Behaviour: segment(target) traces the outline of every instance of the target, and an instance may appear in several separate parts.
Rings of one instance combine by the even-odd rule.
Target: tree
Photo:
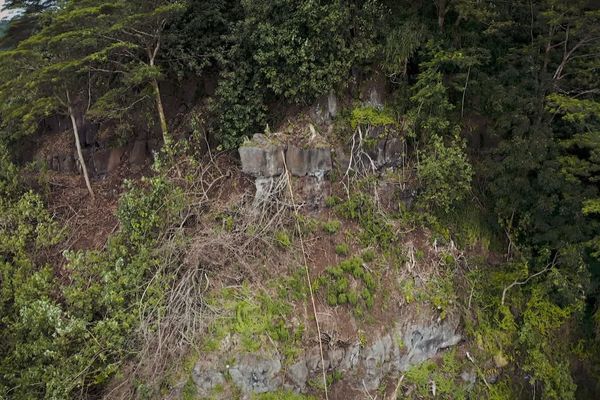
[[[89,73],[89,67],[95,63],[104,50],[99,48],[98,33],[94,28],[110,8],[95,6],[93,1],[69,2],[65,7],[54,12],[50,23],[38,33],[23,41],[13,50],[0,53],[0,74],[3,80],[0,88],[0,128],[8,139],[34,133],[38,128],[38,124],[41,119],[56,114],[66,115],[71,122],[78,158],[89,194],[94,197],[85,160],[81,148],[77,116],[79,112],[84,112],[85,99],[91,103]]]
[[[32,35],[40,26],[43,12],[49,9],[56,4],[56,0],[9,0],[4,2],[4,10],[9,10],[13,11],[12,18],[7,23],[7,27],[5,33],[0,35],[0,49],[8,49],[13,48],[21,41]]]
[[[107,41],[107,46],[112,50],[104,54],[103,60],[107,61],[110,67],[96,70],[100,72],[106,72],[119,75],[120,83],[113,86],[112,90],[107,93],[104,99],[99,100],[96,114],[110,113],[114,115],[114,108],[111,103],[120,97],[130,95],[134,88],[143,88],[150,86],[152,93],[166,151],[171,151],[173,143],[164,109],[159,83],[163,76],[159,63],[160,56],[164,51],[165,42],[167,37],[166,30],[169,24],[186,9],[184,3],[179,1],[163,0],[135,0],[129,1],[119,0],[113,1],[109,0],[100,4],[117,10],[107,24],[100,36]]]

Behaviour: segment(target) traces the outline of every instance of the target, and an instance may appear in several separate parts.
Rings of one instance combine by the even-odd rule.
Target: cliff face
[[[452,281],[460,253],[453,244],[399,216],[411,208],[414,194],[409,169],[403,167],[408,157],[401,133],[391,127],[364,125],[364,136],[352,136],[340,142],[309,124],[278,133],[257,134],[239,149],[241,168],[245,176],[244,197],[231,196],[222,214],[224,231],[219,242],[226,243],[240,231],[262,232],[256,253],[237,254],[228,250],[233,244],[225,244],[221,256],[229,260],[221,274],[235,276],[239,285],[211,282],[213,287],[208,301],[217,314],[202,334],[197,349],[189,355],[188,367],[171,394],[172,398],[192,396],[215,399],[251,398],[264,393],[283,399],[284,393],[297,393],[324,398],[324,374],[330,399],[365,398],[367,393],[400,394],[405,373],[415,366],[439,356],[462,341],[461,317]],[[213,258],[205,249],[201,260]]]

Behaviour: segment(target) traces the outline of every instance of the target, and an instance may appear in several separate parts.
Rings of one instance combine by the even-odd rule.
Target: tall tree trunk
[[[447,0],[436,0],[435,3],[437,9],[438,19],[438,24],[439,28],[442,33],[444,32],[445,22],[445,18],[448,11]]]
[[[169,132],[163,105],[160,90],[159,84],[156,78],[152,78],[151,84],[153,88],[156,104],[157,110],[159,117],[160,123],[164,144],[165,149],[167,154],[171,154],[173,142],[173,140]],[[158,36],[155,47],[151,50],[149,47],[147,51],[148,55],[149,65],[154,68],[155,64],[155,60],[158,53],[160,49],[160,36]]]
[[[168,127],[164,111],[159,85],[157,80],[153,78],[152,83],[156,104],[157,110],[159,117],[162,134],[165,148],[166,148],[167,152],[170,152],[173,142],[172,138],[168,130]]]
[[[91,185],[86,164],[83,155],[81,147],[78,128],[75,116],[68,91],[67,90],[68,112],[70,117],[75,138],[75,143],[79,161],[81,166],[84,177],[85,183],[92,200],[95,200],[95,195]]]

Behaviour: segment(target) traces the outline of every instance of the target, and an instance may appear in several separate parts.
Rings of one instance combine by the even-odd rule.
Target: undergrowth
[[[363,259],[359,257],[353,257],[340,263],[336,266],[327,268],[323,274],[314,282],[314,290],[317,292],[323,289],[327,302],[330,306],[345,305],[351,306],[357,316],[363,316],[365,312],[373,307],[374,303],[374,297],[377,285],[375,277],[373,273],[369,271]]]

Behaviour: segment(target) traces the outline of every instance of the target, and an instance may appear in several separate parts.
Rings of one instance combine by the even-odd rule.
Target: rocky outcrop
[[[309,176],[322,177],[332,169],[331,147],[324,143],[302,145],[290,144],[273,137],[268,137],[262,134],[255,134],[253,139],[239,148],[239,153],[243,172],[256,178],[269,178],[281,175],[285,172],[286,165],[291,175],[300,177]]]
[[[303,148],[292,145],[288,145],[286,152],[286,162],[289,170],[292,175],[301,177],[306,176],[323,176],[332,169],[331,148],[322,146],[321,147]]]
[[[331,124],[338,113],[338,99],[335,93],[332,91],[328,95],[320,97],[317,101],[311,108],[309,111],[309,115],[314,122],[320,125],[326,125]]]
[[[403,372],[413,366],[433,357],[446,348],[457,345],[462,339],[458,331],[459,321],[457,317],[449,317],[443,321],[423,319],[421,315],[414,320],[398,321],[390,331],[375,338],[367,344],[354,343],[348,344],[337,343],[326,348],[324,356],[325,368],[328,373],[339,372],[346,384],[359,390],[375,390],[386,376]],[[193,378],[198,388],[200,395],[209,396],[214,388],[225,381],[225,377],[229,375],[233,384],[248,398],[254,393],[272,392],[283,389],[302,393],[308,391],[311,380],[318,381],[322,373],[322,366],[319,348],[315,347],[310,349],[293,364],[285,367],[281,354],[245,354],[236,356],[232,365],[223,365],[214,357],[198,362],[193,372]]]
[[[144,140],[138,140],[128,147],[104,148],[97,149],[87,148],[83,149],[83,153],[89,173],[97,177],[102,177],[113,172],[127,160],[130,165],[138,166],[147,164],[151,158],[150,149],[151,142]],[[66,173],[81,173],[81,168],[79,164],[77,153],[74,151],[70,152],[50,155],[45,158],[45,162],[49,169],[57,172]]]
[[[266,135],[256,134],[252,140],[239,148],[239,153],[243,172],[256,178],[269,178],[283,174],[285,170],[284,157],[285,145],[274,140],[270,140]]]
[[[376,144],[367,149],[367,153],[368,155],[374,163],[376,168],[379,169],[385,167],[397,167],[403,163],[406,152],[406,142],[394,126],[380,126],[376,127],[372,127],[369,131],[369,139]]]
[[[284,174],[287,168],[290,174],[302,179],[301,192],[307,195],[301,199],[312,208],[318,207],[323,201],[324,176],[332,170],[332,151],[329,145],[320,141],[314,141],[300,144],[296,143],[289,143],[284,139],[279,138],[275,135],[271,136],[256,134],[253,139],[239,148],[239,153],[243,172],[255,178],[256,191],[254,201],[255,206],[259,205],[273,193],[273,188],[277,186],[275,180],[280,176]]]

